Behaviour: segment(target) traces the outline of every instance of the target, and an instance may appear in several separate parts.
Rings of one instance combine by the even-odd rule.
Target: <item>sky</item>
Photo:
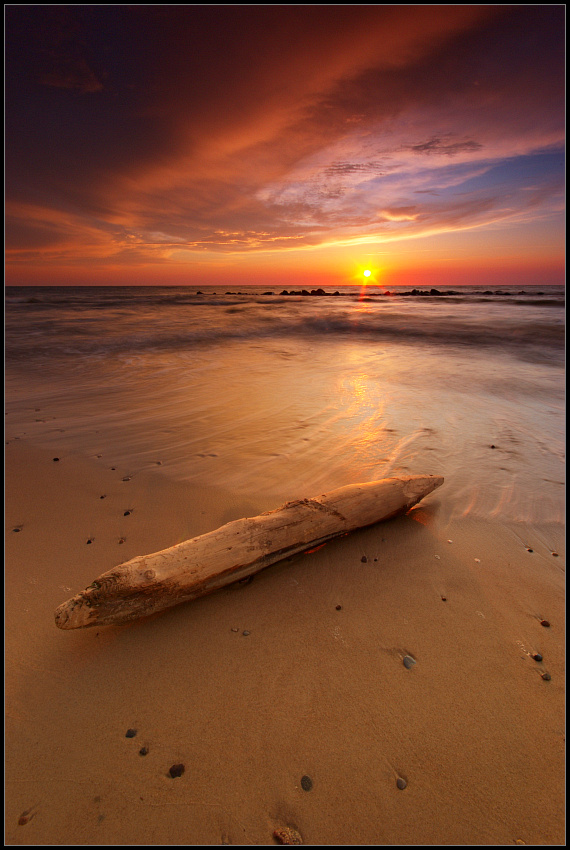
[[[335,286],[362,283],[364,269],[371,272],[367,282],[383,286],[563,284],[565,261],[565,5],[149,5],[9,5],[5,7],[5,276],[7,285],[222,285]]]

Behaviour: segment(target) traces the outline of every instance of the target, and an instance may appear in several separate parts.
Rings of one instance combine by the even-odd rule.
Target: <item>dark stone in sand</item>
[[[169,773],[172,778],[176,778],[182,776],[185,770],[184,764],[177,764],[170,767]]]
[[[550,627],[550,623],[548,620],[542,619],[540,622],[540,623],[543,627],[548,628]]]
[[[125,538],[120,538],[118,541],[119,544],[121,544],[125,543]]]
[[[21,528],[19,527],[15,527],[13,530],[13,532],[20,532],[21,530]]]
[[[88,539],[86,542],[86,544],[90,544],[94,541],[92,539]]]
[[[558,557],[558,553],[556,552],[552,552],[552,556],[557,557]]]
[[[106,495],[102,495],[101,494],[100,499],[102,499],[106,498]]]
[[[367,558],[364,554],[361,559],[362,564],[363,563],[367,563]]]
[[[491,449],[495,449],[497,447],[493,444],[491,445],[490,446]]]
[[[245,636],[246,636],[250,635],[250,631],[249,630],[245,630],[241,633]]]
[[[129,728],[126,733],[124,737],[131,738],[132,738],[136,736],[137,732],[137,730],[132,728]]]
[[[53,462],[57,462],[61,459],[58,457],[54,457],[53,460]]]
[[[549,673],[546,672],[542,674],[542,679],[546,681],[550,681],[551,679],[551,677]]]
[[[131,512],[130,510],[126,510],[124,513],[124,516],[128,516],[132,513]]]
[[[403,790],[407,787],[407,783],[406,780],[401,777],[398,777],[396,784],[398,789]]]
[[[147,755],[149,751],[148,748],[143,746],[139,751],[139,753],[141,756],[145,756]]]
[[[407,669],[411,669],[416,663],[415,659],[408,655],[406,655],[403,659],[403,663],[406,668]]]
[[[336,608],[337,611],[342,609],[342,606],[341,605],[337,605]]]
[[[533,653],[531,657],[537,662],[541,662],[543,659],[542,655],[539,653]]]
[[[444,595],[443,597],[442,595],[441,600],[445,602],[446,600],[447,602],[447,599]]]
[[[527,550],[529,553],[533,553],[534,550],[531,548],[527,548]]]
[[[313,787],[313,782],[311,778],[307,775],[304,775],[301,779],[301,787],[306,791],[310,791]]]

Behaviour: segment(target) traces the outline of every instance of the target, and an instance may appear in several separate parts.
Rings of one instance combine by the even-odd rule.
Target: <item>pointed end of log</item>
[[[82,593],[60,605],[55,612],[55,623],[57,627],[63,630],[67,630],[91,626],[96,624],[97,618],[96,612],[90,608],[82,597]]]
[[[444,477],[435,475],[414,475],[405,480],[404,487],[405,496],[408,500],[408,510],[444,483]]]

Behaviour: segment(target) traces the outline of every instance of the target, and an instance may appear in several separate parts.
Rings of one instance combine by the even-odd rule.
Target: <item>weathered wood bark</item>
[[[119,624],[154,613],[211,592],[225,585],[248,576],[288,556],[305,551],[340,535],[392,517],[409,509],[444,482],[441,476],[415,475],[346,486],[317,497],[289,502],[280,508],[253,518],[246,518],[231,522],[216,530],[150,555],[136,557],[106,572],[83,591],[59,607],[55,613],[56,625],[62,629]]]

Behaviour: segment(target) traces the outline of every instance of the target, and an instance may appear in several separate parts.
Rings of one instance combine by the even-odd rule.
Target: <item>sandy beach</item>
[[[566,842],[565,563],[566,481],[566,8],[562,5],[369,4],[9,4],[6,8],[5,311],[5,846],[442,846],[561,845]]]
[[[564,532],[559,524],[531,526],[465,518],[445,522],[439,512],[440,488],[407,515],[330,542],[319,551],[274,564],[253,579],[130,625],[63,632],[54,627],[54,609],[106,570],[139,554],[154,552],[238,518],[255,515],[278,505],[171,479],[156,461],[137,471],[115,467],[104,457],[66,453],[63,437],[58,454],[26,437],[8,433],[6,440],[6,841],[7,845],[126,844],[276,844],[274,829],[296,829],[305,844],[563,844],[565,839]],[[182,763],[185,773],[173,779],[168,769]]]

